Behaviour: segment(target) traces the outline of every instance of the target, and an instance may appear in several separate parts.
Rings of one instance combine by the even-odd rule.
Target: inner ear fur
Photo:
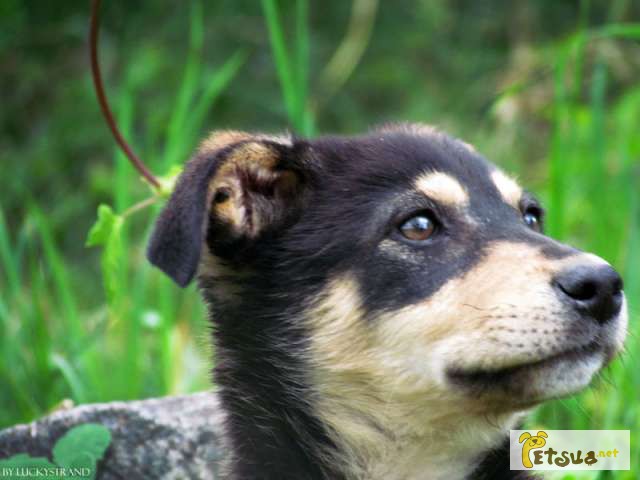
[[[247,140],[234,148],[227,156],[209,184],[208,193],[209,215],[212,220],[228,229],[228,235],[235,237],[255,238],[267,228],[276,227],[281,219],[285,217],[295,201],[302,182],[300,173],[286,166],[287,148],[280,145],[262,140]]]
[[[269,228],[276,228],[287,216],[299,200],[303,182],[303,172],[300,161],[300,154],[289,139],[234,131],[216,132],[204,141],[196,155],[187,163],[168,202],[157,220],[148,248],[148,259],[156,266],[162,270],[181,286],[186,286],[193,278],[197,270],[205,237],[210,224],[214,222],[216,235],[226,242],[241,238],[246,241],[254,240]]]

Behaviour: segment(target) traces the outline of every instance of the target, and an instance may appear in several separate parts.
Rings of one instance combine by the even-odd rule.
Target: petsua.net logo
[[[540,430],[536,431],[522,430],[510,430],[510,470],[630,470],[630,430]]]

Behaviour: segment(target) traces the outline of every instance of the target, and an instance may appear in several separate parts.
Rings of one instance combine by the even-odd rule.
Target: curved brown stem
[[[116,124],[105,93],[98,61],[98,41],[99,19],[99,12],[101,0],[92,0],[89,40],[91,67],[93,82],[97,97],[104,117],[116,141],[134,167],[150,184],[156,188],[160,188],[160,182],[134,153],[122,135]]]

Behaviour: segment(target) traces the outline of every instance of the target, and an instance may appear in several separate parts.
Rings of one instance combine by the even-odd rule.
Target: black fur
[[[540,479],[541,477],[535,477],[529,474],[525,471],[516,471],[510,470],[509,459],[510,459],[509,442],[508,436],[501,445],[494,449],[486,453],[485,457],[481,460],[475,471],[469,476],[469,480],[529,480]]]
[[[207,212],[206,201],[209,182],[217,169],[224,152],[207,152],[197,156],[188,163],[179,179],[169,202],[169,208],[164,208],[157,221],[148,246],[148,257],[151,263],[158,267],[168,275],[179,285],[183,287],[189,284],[195,275],[200,258],[203,241],[203,229]]]

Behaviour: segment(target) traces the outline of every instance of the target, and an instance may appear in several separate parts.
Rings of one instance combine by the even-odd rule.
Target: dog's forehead
[[[318,149],[328,155],[327,176],[333,184],[338,176],[350,183],[353,190],[358,185],[369,187],[378,187],[401,191],[411,190],[424,194],[437,202],[465,204],[472,197],[490,198],[517,208],[523,192],[517,182],[479,154],[468,144],[435,130],[425,128],[409,130],[399,129],[377,131],[367,136],[348,139],[323,139],[318,145]]]

